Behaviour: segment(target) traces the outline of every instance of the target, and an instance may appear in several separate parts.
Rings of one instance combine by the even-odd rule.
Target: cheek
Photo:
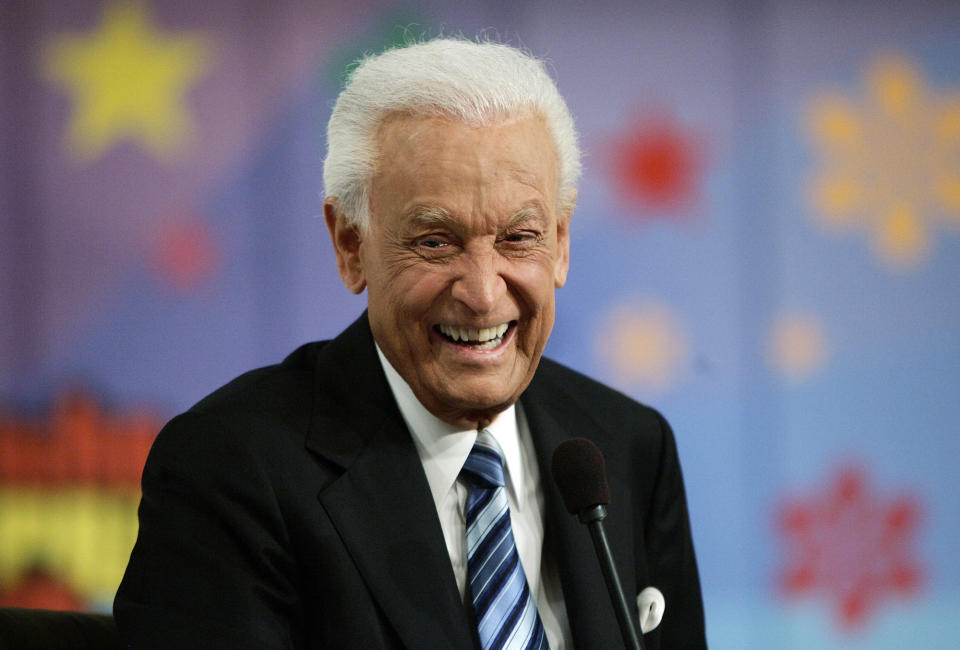
[[[437,306],[444,293],[447,284],[442,274],[412,269],[394,276],[393,281],[383,287],[385,298],[398,317],[414,318],[418,319],[427,316],[432,309]]]
[[[535,260],[526,260],[524,264],[515,265],[511,278],[511,282],[516,292],[534,315],[548,308],[552,311],[555,287],[555,269],[554,260],[545,256]]]

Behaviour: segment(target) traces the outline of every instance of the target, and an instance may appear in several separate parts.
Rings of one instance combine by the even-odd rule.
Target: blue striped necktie
[[[461,475],[469,489],[466,504],[466,534],[469,584],[480,641],[484,650],[503,649],[548,649],[549,645],[518,555],[511,527],[501,451],[492,434],[485,430],[479,433],[476,442],[464,465]]]

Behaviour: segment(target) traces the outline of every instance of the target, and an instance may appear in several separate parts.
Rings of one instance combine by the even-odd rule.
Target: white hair
[[[388,50],[381,54],[364,58],[350,74],[345,87],[338,97],[327,127],[327,154],[324,164],[324,184],[327,197],[336,199],[338,210],[353,224],[364,229],[369,226],[369,188],[378,156],[377,129],[386,117],[395,114],[449,116],[472,125],[488,125],[530,113],[543,117],[556,150],[559,170],[558,209],[564,211],[571,208],[581,170],[580,151],[574,123],[565,103],[541,61],[513,47],[498,43],[442,38]]]

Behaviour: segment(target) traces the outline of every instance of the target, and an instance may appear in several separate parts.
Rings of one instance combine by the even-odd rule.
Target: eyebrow
[[[533,220],[544,217],[543,212],[539,205],[540,204],[532,203],[523,206],[519,209],[510,217],[508,225],[513,226]]]
[[[446,210],[437,206],[429,205],[415,205],[405,216],[405,220],[426,227],[449,227],[453,225],[455,221],[452,215]]]
[[[406,220],[423,227],[438,227],[453,228],[459,225],[453,215],[443,208],[433,205],[416,205],[406,214]],[[539,218],[543,217],[543,211],[537,203],[532,203],[523,206],[513,213],[508,220],[507,227],[511,227]]]

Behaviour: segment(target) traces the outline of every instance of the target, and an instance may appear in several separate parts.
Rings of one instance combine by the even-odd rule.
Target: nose
[[[465,251],[457,265],[456,276],[451,289],[453,298],[462,303],[474,313],[487,313],[494,309],[506,291],[506,284],[499,267],[500,260],[495,251]]]

